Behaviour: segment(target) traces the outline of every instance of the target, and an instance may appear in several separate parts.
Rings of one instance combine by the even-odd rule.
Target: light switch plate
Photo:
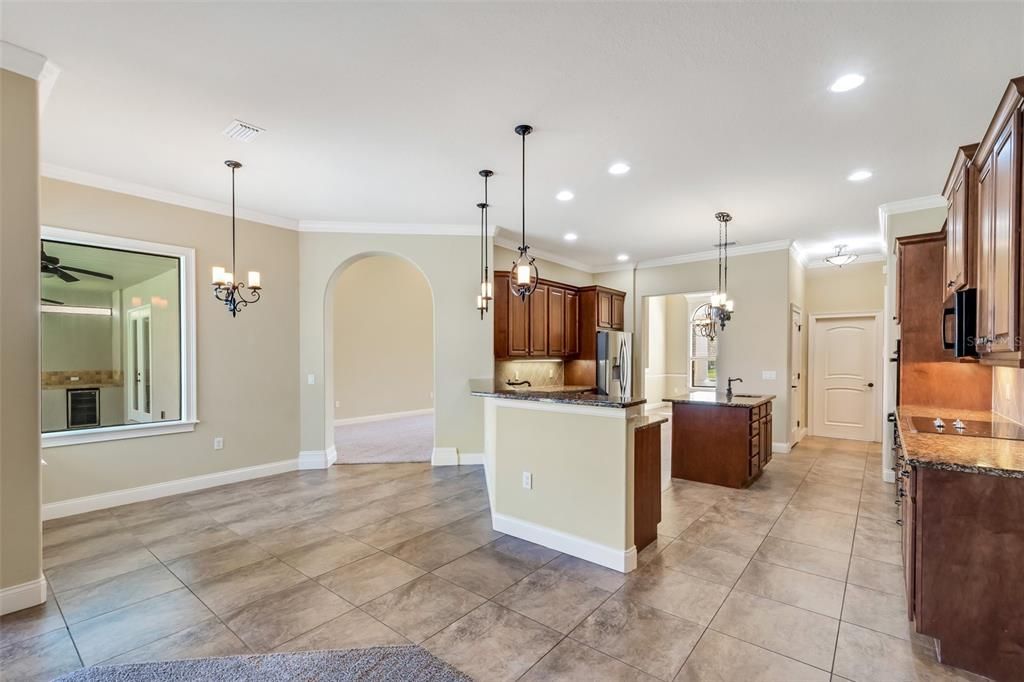
[[[214,438],[213,446],[214,450],[222,450],[224,445],[224,439],[221,437]]]
[[[315,384],[315,375],[313,374],[308,374],[307,377],[307,382],[310,386]]]
[[[523,472],[522,477],[522,485],[524,489],[532,489],[532,474],[529,472]]]
[[[762,379],[767,381],[776,380],[777,376],[777,372],[773,370],[762,370]]]

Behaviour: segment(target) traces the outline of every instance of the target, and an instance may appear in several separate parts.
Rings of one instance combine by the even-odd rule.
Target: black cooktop
[[[915,431],[921,433],[1017,440],[1024,440],[1024,426],[1018,425],[1011,422],[998,422],[963,420],[942,420],[943,426],[939,427],[934,419],[923,417],[912,417],[911,421]]]

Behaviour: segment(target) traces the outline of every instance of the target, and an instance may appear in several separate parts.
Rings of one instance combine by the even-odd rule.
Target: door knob
[[[868,382],[866,385],[867,387],[872,388],[874,387],[874,383],[872,382]]]

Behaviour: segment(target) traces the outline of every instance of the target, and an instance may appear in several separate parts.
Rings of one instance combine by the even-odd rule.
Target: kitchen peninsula
[[[672,477],[736,488],[744,488],[757,479],[772,457],[772,401],[775,395],[747,395],[705,391],[692,391],[687,394],[665,398],[672,406]]]
[[[552,387],[541,389],[514,389],[488,379],[471,382],[471,394],[485,399],[485,463],[494,529],[622,572],[635,570],[637,552],[656,538],[657,525],[660,520],[660,425],[667,420],[643,416],[644,398],[610,397],[588,388]]]

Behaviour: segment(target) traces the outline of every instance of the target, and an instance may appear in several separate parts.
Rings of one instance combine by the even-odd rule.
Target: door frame
[[[818,321],[842,318],[873,318],[876,324],[874,357],[876,374],[872,408],[871,430],[867,442],[878,442],[881,436],[879,432],[881,421],[878,417],[881,413],[883,364],[883,347],[882,310],[866,311],[813,313],[808,316],[808,351],[807,434],[815,436],[815,403],[817,378],[815,370],[815,340]]]
[[[126,423],[149,423],[130,421],[138,414],[147,414],[151,423],[152,421],[152,345],[152,304],[144,304],[128,309],[125,314],[126,325],[125,330],[125,337],[126,355],[131,371],[131,380],[124,383],[131,385],[131,390],[125,394],[125,409]],[[147,379],[150,383],[149,393],[150,407],[150,412],[137,411],[132,408],[133,400],[137,390],[137,382],[135,378],[138,371],[137,362],[138,353],[132,341],[132,329],[137,317],[149,318],[149,331],[145,351],[148,357]]]
[[[792,359],[794,342],[797,346],[797,366],[791,369],[789,378],[791,383],[794,373],[799,374],[798,385],[796,392],[796,400],[792,401],[793,395],[792,382],[789,391],[791,400],[790,409],[789,440],[791,447],[800,441],[809,431],[808,424],[804,423],[798,424],[794,429],[793,424],[803,415],[804,407],[808,402],[807,397],[808,377],[803,372],[802,362],[804,358],[803,351],[803,328],[806,324],[801,306],[791,302],[790,309],[790,334],[789,339],[790,363]],[[792,324],[794,316],[798,316],[800,328],[794,336]],[[810,356],[808,350],[808,362]]]

